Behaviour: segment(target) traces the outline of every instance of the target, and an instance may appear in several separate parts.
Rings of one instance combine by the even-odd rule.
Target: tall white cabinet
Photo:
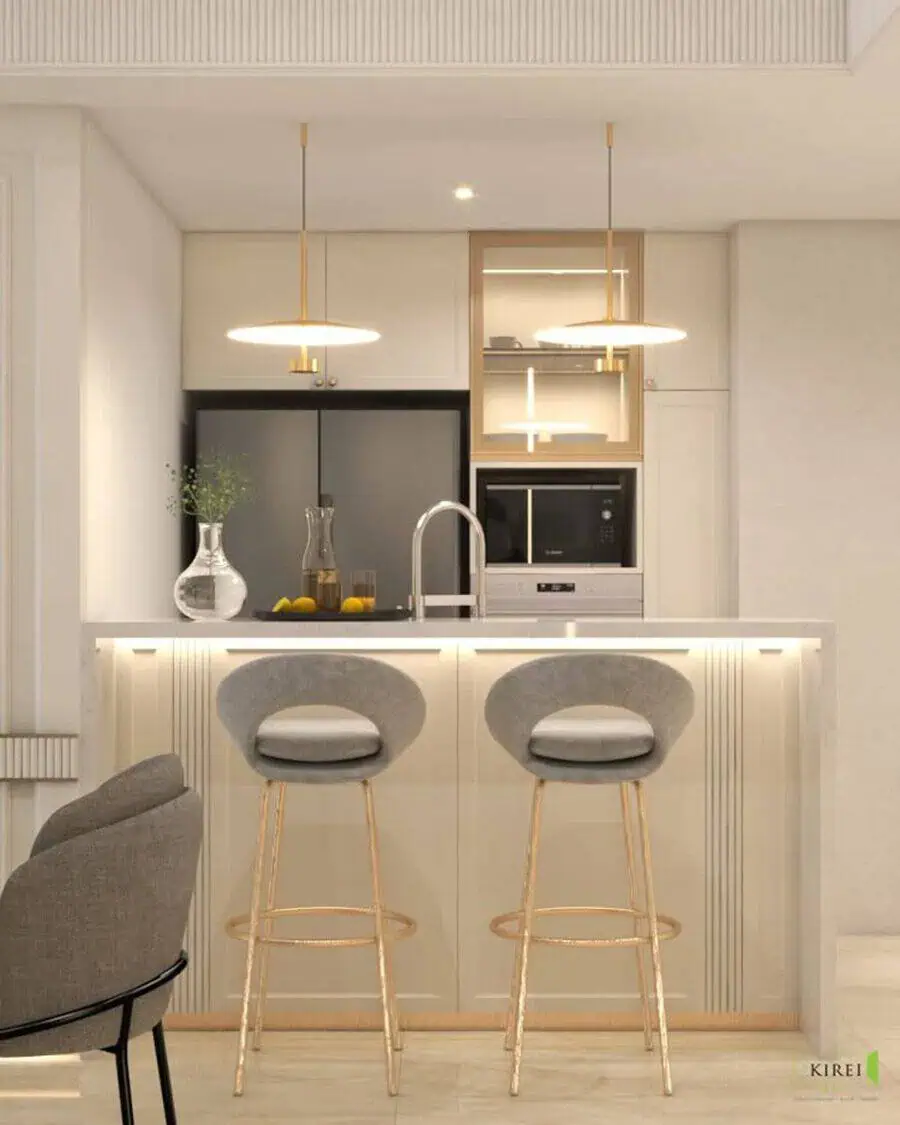
[[[644,573],[645,615],[649,617],[725,617],[733,611],[729,513],[730,485],[730,425],[728,292],[729,288],[728,241],[723,233],[648,233],[644,248],[644,314],[649,322],[674,324],[688,331],[685,342],[646,349],[644,407]]]

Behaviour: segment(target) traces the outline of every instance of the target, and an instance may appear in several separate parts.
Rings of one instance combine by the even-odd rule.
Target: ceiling
[[[299,121],[309,120],[309,226],[314,229],[574,228],[603,226],[605,213],[603,121],[617,121],[615,221],[620,227],[721,230],[742,219],[900,219],[900,23],[895,17],[851,70],[666,69],[494,75],[262,76],[0,77],[0,103],[84,105],[159,201],[185,230],[292,230],[300,224]],[[451,191],[460,181],[473,184],[478,194],[471,203],[456,202]]]

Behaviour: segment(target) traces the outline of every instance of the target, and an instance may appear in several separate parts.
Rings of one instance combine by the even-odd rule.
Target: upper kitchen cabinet
[[[485,232],[470,235],[472,438],[472,457],[478,460],[552,461],[633,460],[640,457],[642,445],[642,348],[617,350],[610,370],[605,349],[585,349],[540,343],[535,335],[544,329],[606,317],[607,267],[613,270],[614,317],[639,319],[641,315],[641,235],[632,233],[616,233],[613,263],[606,262],[605,232],[555,233]]]
[[[340,233],[327,235],[327,311],[330,319],[378,330],[382,339],[368,345],[330,349],[328,357],[328,382],[336,390],[465,390],[468,386],[468,239],[464,233]]]
[[[728,388],[729,320],[728,316],[729,272],[727,235],[715,233],[647,233],[644,239],[643,271],[644,315],[651,323],[676,325],[687,332],[687,339],[671,346],[646,348],[644,360],[644,377],[647,390],[715,390]]]
[[[291,349],[240,343],[227,338],[226,333],[234,327],[282,319],[295,319],[300,313],[300,268],[299,241],[296,235],[265,233],[190,233],[184,239],[183,352],[183,384],[186,389],[293,389],[307,386],[308,376],[291,375],[289,365],[297,356]],[[325,238],[321,235],[309,235],[309,317],[320,318],[325,316]],[[314,349],[309,354],[318,358],[321,371],[326,372],[325,349]]]

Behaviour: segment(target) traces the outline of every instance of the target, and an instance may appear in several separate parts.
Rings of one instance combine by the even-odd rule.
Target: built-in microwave
[[[630,467],[616,468],[567,469],[479,468],[476,477],[476,511],[485,531],[488,567],[580,567],[633,568],[636,562],[635,525],[636,470]]]

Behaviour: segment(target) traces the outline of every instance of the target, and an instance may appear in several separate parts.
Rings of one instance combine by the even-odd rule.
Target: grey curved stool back
[[[495,682],[485,703],[485,719],[493,738],[535,778],[530,832],[520,909],[494,918],[490,928],[497,935],[517,942],[507,1019],[506,1046],[512,1053],[510,1094],[519,1094],[530,945],[540,943],[587,947],[631,946],[635,947],[646,1049],[654,1049],[643,948],[650,947],[654,980],[664,1094],[672,1094],[666,1017],[659,944],[681,932],[678,921],[656,911],[643,779],[658,769],[692,717],[694,705],[692,684],[679,672],[661,661],[630,653],[574,653],[540,658],[513,669]],[[534,904],[543,792],[547,782],[619,785],[629,897],[629,907],[594,906],[538,908]],[[534,920],[543,916],[568,912],[631,917],[632,934],[623,938],[554,937],[534,933]],[[585,706],[621,707],[632,714],[632,720],[599,717],[585,720],[552,719],[558,712]],[[640,834],[644,895],[641,904],[633,850],[631,796],[636,802]]]
[[[204,827],[199,794],[185,787],[181,764],[175,755],[163,755],[143,761],[54,813],[37,835],[30,858],[13,872],[0,893],[0,1056],[41,1055],[105,1050],[115,1054],[123,1123],[131,1125],[133,1115],[128,1059],[129,1040],[148,1031],[153,1033],[167,1125],[175,1125],[175,1115],[162,1027],[175,976],[187,965],[182,949]]]
[[[358,656],[330,653],[289,653],[252,660],[230,673],[221,683],[216,699],[220,720],[252,768],[265,779],[249,914],[229,920],[227,932],[248,942],[234,1093],[243,1094],[253,975],[257,945],[260,951],[253,1048],[260,1048],[267,985],[268,951],[271,944],[321,947],[371,944],[376,948],[381,994],[388,1093],[398,1093],[398,1072],[395,1053],[402,1045],[392,966],[392,941],[413,934],[416,924],[410,917],[385,909],[382,899],[379,850],[371,779],[387,768],[422,732],[427,710],[422,692],[411,678],[383,661]],[[374,901],[369,907],[276,907],[276,889],[284,816],[286,784],[290,782],[311,784],[357,782],[363,785]],[[359,938],[275,938],[272,933],[273,923],[283,916],[310,914],[342,915],[357,914],[372,916],[375,933]],[[315,719],[277,718],[279,712],[303,706],[333,706],[352,712],[355,718]],[[278,785],[272,832],[269,825],[272,789]],[[265,908],[262,904],[263,870],[269,865]],[[398,927],[392,934],[388,922]]]
[[[226,676],[217,692],[217,715],[253,769],[270,780],[315,783],[361,780],[375,776],[415,740],[424,725],[426,709],[421,691],[411,678],[382,661],[352,655],[299,653],[272,656],[248,662]],[[270,757],[261,752],[258,737],[263,722],[282,710],[303,706],[338,706],[366,718],[377,730],[379,746],[375,753],[355,761],[304,758],[300,744],[297,758],[290,762]],[[305,738],[314,738],[317,728],[311,727],[305,736],[302,719],[295,726],[301,745]]]
[[[659,661],[636,655],[601,652],[570,654],[540,658],[509,671],[492,687],[485,705],[485,718],[492,736],[530,772],[549,780],[589,783],[615,783],[643,778],[656,770],[693,715],[694,698],[691,684],[680,672]],[[652,730],[652,748],[637,758],[553,763],[532,753],[532,741],[539,722],[560,711],[581,706],[606,706],[623,708],[645,719]],[[601,734],[604,720],[593,720]]]

